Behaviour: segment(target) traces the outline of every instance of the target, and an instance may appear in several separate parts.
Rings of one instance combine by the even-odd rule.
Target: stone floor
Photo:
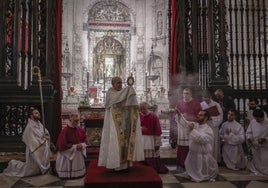
[[[219,175],[214,182],[204,182],[198,183],[192,182],[188,179],[182,177],[176,172],[176,168],[175,164],[176,160],[176,150],[168,146],[163,146],[165,147],[161,147],[161,152],[160,154],[162,159],[170,170],[169,174],[159,174],[163,182],[163,188],[207,188],[211,187],[224,188],[267,188],[268,184],[268,176],[257,176],[250,173],[246,170],[240,171],[233,171],[221,166]],[[55,188],[64,188],[68,187],[71,188],[75,188],[84,187],[83,178],[72,180],[62,180],[57,177],[53,175],[47,174],[48,175],[43,175],[31,177],[23,178],[0,176],[0,188],[19,188],[32,187]],[[5,165],[10,158],[14,158],[23,160],[23,154],[17,153],[6,155],[0,153],[0,164],[3,164],[0,167],[1,173]]]

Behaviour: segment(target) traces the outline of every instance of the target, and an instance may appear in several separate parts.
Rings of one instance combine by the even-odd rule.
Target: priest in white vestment
[[[25,154],[26,161],[24,162],[16,160],[12,160],[8,163],[8,167],[4,170],[2,174],[8,176],[24,177],[31,176],[48,173],[50,169],[50,158],[51,154],[50,147],[50,136],[48,130],[41,124],[40,119],[40,112],[36,109],[31,109],[31,118],[28,119],[27,125],[23,133],[22,140],[26,145],[26,149]]]
[[[139,116],[139,105],[136,98],[136,94],[134,89],[132,86],[128,86],[122,89],[122,81],[120,77],[114,77],[112,80],[112,85],[113,87],[108,90],[106,97],[106,103],[105,108],[106,108],[102,133],[99,157],[98,162],[98,166],[104,166],[109,169],[113,169],[117,171],[128,169],[132,164],[133,161],[144,161],[144,156],[143,143],[140,123]]]
[[[220,140],[219,133],[219,128],[223,120],[223,111],[219,103],[215,102],[212,98],[211,94],[207,92],[203,95],[203,101],[200,103],[202,110],[208,110],[210,114],[211,118],[211,120],[207,122],[208,124],[212,129],[214,134],[213,151],[213,155],[214,157],[217,161],[219,164],[221,161]]]
[[[198,123],[189,123],[190,134],[189,139],[189,152],[185,161],[186,175],[190,176],[191,180],[195,182],[207,181],[212,180],[217,177],[219,171],[217,162],[212,155],[213,137],[213,131],[207,123],[207,121],[210,117],[209,112],[203,110],[198,113]]]
[[[268,175],[268,121],[264,113],[261,109],[258,109],[254,110],[253,115],[254,119],[252,120],[251,121],[247,129],[246,133],[246,137],[250,148],[252,152],[252,159],[248,161],[248,162],[247,166],[250,171],[257,175]]]
[[[245,133],[244,129],[241,124],[236,121],[236,110],[232,109],[229,109],[227,117],[227,121],[223,123],[219,132],[223,142],[222,151],[223,160],[227,167],[228,168],[234,170],[244,169],[246,164],[245,157],[242,145],[244,143],[245,139]]]

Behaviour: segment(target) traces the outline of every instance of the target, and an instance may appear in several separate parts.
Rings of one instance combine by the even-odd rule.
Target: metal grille
[[[212,91],[218,88],[223,89],[227,95],[232,96],[235,100],[237,108],[241,115],[241,124],[245,119],[245,115],[248,109],[247,103],[250,98],[257,99],[261,107],[267,111],[268,93],[267,38],[266,34],[268,23],[267,17],[268,11],[268,0],[199,0],[195,1],[191,0],[182,0],[184,6],[178,5],[179,16],[178,53],[178,66],[185,69],[186,74],[198,73],[198,85],[203,89],[208,89]]]
[[[241,112],[243,121],[245,113],[248,109],[247,104],[249,98],[254,98],[258,100],[263,109],[267,111],[267,90],[268,86],[267,67],[267,43],[266,34],[268,6],[267,1],[263,0],[231,0],[225,1],[228,9],[226,16],[226,20],[228,25],[227,39],[228,43],[227,54],[229,58],[229,66],[228,68],[230,84],[232,88],[236,91],[236,101],[238,109]]]
[[[229,24],[229,32],[227,36],[229,39],[229,45],[228,50],[230,65],[229,69],[230,75],[230,82],[233,88],[238,90],[242,89],[253,90],[267,90],[267,52],[266,29],[267,24],[266,17],[267,11],[265,1],[244,1],[246,0],[241,1],[235,0],[237,1],[229,1],[228,8],[229,10],[227,16]]]
[[[0,110],[0,115],[1,113],[0,120],[1,124],[0,129],[0,136],[17,136],[21,135],[27,123],[27,122],[29,115],[28,116],[29,109],[30,107],[26,105],[15,105],[17,104],[9,105],[2,105],[1,103]]]

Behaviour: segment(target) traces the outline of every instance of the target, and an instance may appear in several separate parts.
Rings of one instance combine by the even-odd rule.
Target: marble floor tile
[[[164,183],[163,186],[163,188],[184,188],[183,185],[176,183]]]
[[[179,181],[175,178],[173,174],[167,173],[169,174],[159,174],[159,175],[161,178],[163,183],[179,183]]]
[[[267,183],[263,182],[256,181],[252,181],[244,188],[267,188],[268,187],[268,183],[266,182]]]
[[[40,188],[64,188],[64,186],[39,186],[41,187],[37,187]]]
[[[250,171],[246,170],[239,170],[235,171],[227,168],[228,167],[222,166],[219,167],[219,172],[222,173],[228,173],[243,174],[250,174]]]
[[[182,184],[184,188],[238,188],[232,184],[233,183],[227,182],[223,181],[225,182],[208,182],[192,183],[180,183]]]
[[[240,181],[255,180],[268,180],[268,176],[259,176],[252,174],[246,174],[230,173],[220,173],[220,175],[224,177],[226,180],[231,181]]]
[[[0,175],[0,187],[3,188],[9,188],[13,186],[20,178],[16,177],[12,177],[8,176]]]
[[[27,183],[38,187],[48,185],[46,184],[50,184],[57,181],[60,181],[61,179],[55,176],[48,174],[44,174],[46,175],[41,175],[29,177],[22,178],[21,180]]]
[[[83,187],[84,185],[84,176],[83,178],[68,180],[66,180],[65,186],[69,186],[69,187],[73,186],[78,187]]]

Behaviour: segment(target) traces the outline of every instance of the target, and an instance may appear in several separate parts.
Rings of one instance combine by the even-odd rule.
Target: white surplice
[[[87,155],[86,154],[86,143],[81,143],[82,145],[82,150],[80,151],[77,150],[77,145],[74,144],[70,149],[63,151],[58,151],[57,153],[56,166],[56,170],[58,174],[59,177],[64,178],[74,178],[84,176],[86,171],[85,163],[84,161]]]
[[[221,107],[218,103],[213,100],[211,100],[211,102],[209,104],[204,101],[200,103],[202,110],[205,110],[211,107],[216,106],[218,110],[219,114],[220,115],[215,116],[211,116],[211,118],[212,120],[208,122],[208,124],[212,129],[214,134],[213,151],[213,155],[215,159],[219,162],[221,161],[220,141],[219,132],[219,127],[223,120],[223,112]]]
[[[223,123],[219,133],[223,140],[222,154],[223,158],[224,161],[227,167],[234,170],[237,170],[245,167],[245,159],[244,152],[242,146],[242,144],[245,140],[245,135],[244,128],[238,122],[234,120],[235,121],[229,122],[227,121]],[[226,129],[231,129],[231,133],[228,135],[225,133]]]
[[[252,161],[249,161],[247,165],[248,169],[252,172],[258,175],[268,175],[268,126],[268,121],[266,118],[263,122],[259,123],[254,119],[252,119],[247,129],[246,134],[247,139],[251,139],[253,143],[251,148],[252,150],[253,157]],[[259,144],[258,141],[259,138],[265,138],[266,140],[263,144]]]
[[[13,176],[22,177],[31,176],[40,174],[44,174],[48,172],[50,168],[50,158],[51,154],[50,147],[50,141],[49,137],[44,137],[44,128],[40,121],[37,122],[32,120],[33,119],[28,119],[28,123],[23,133],[22,139],[23,141],[26,145],[25,158],[26,156],[26,162],[24,162],[16,160],[12,160],[8,163],[8,167],[3,171],[3,175],[9,176]],[[48,131],[46,128],[45,131],[48,135]]]
[[[218,166],[217,162],[212,155],[213,136],[213,132],[211,128],[210,128],[208,124],[203,124],[201,125],[196,123],[194,129],[190,132],[189,141],[189,152],[185,161],[185,163],[186,173],[190,176],[193,181],[198,182],[212,179],[217,177],[218,172]]]

